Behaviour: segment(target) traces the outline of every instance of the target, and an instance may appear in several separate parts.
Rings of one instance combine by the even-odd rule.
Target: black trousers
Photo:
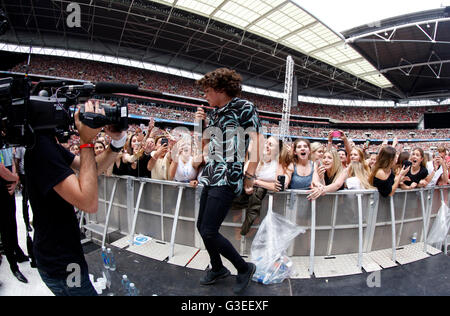
[[[238,253],[230,242],[219,233],[219,229],[229,210],[235,196],[228,186],[223,186],[219,187],[204,187],[200,201],[199,218],[198,216],[197,227],[210,257],[212,270],[217,271],[223,268],[223,264],[220,255],[229,260],[240,273],[246,272],[248,268],[247,264]]]
[[[11,268],[11,270],[15,271],[18,269],[16,255],[24,255],[18,244],[17,229],[16,216],[16,212],[15,195],[10,195],[4,182],[0,183],[0,199],[1,203],[0,210],[0,231],[2,242],[4,249],[6,257],[7,258]]]
[[[30,226],[29,212],[28,201],[29,200],[28,195],[28,191],[27,187],[26,176],[23,174],[19,174],[20,182],[22,185],[22,210],[23,218],[27,228]]]

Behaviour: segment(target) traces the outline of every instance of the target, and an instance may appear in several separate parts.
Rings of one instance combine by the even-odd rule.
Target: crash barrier
[[[450,186],[444,186],[404,191],[398,189],[393,197],[384,198],[375,190],[350,191],[346,190],[328,194],[314,201],[307,200],[307,191],[289,190],[285,192],[274,193],[268,192],[262,204],[261,215],[245,238],[240,235],[240,229],[245,217],[245,210],[231,210],[222,224],[221,232],[243,256],[250,254],[250,247],[260,223],[269,209],[288,218],[306,230],[306,234],[300,234],[293,242],[288,251],[289,256],[309,257],[310,263],[309,273],[314,273],[314,257],[348,254],[358,254],[358,266],[361,267],[363,253],[392,248],[392,261],[396,262],[396,249],[413,242],[424,242],[424,252],[426,252],[426,237],[443,200],[449,205]],[[100,176],[99,181],[99,212],[89,220],[103,226],[102,239],[103,246],[109,232],[116,230],[128,236],[131,244],[136,234],[142,234],[170,244],[170,258],[174,255],[173,249],[175,244],[205,249],[196,227],[202,187],[194,188],[185,183],[128,177],[112,177]]]

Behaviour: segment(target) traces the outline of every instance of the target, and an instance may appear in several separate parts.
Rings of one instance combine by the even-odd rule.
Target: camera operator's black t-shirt
[[[87,264],[85,260],[80,240],[80,232],[74,208],[52,189],[58,184],[74,173],[70,167],[75,156],[57,143],[53,136],[45,135],[36,135],[36,143],[33,149],[27,149],[25,157],[25,170],[27,179],[30,204],[33,210],[34,242],[33,248],[38,268],[54,278],[64,278],[74,270],[66,271],[69,264],[74,263],[79,264],[82,271],[87,271]]]

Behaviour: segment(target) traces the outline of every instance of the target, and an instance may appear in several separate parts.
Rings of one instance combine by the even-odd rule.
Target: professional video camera
[[[94,85],[90,82],[79,85],[67,85],[65,81],[59,80],[41,81],[32,89],[30,79],[26,76],[19,79],[8,78],[0,79],[0,149],[3,145],[12,146],[22,146],[29,147],[33,146],[35,133],[39,131],[53,131],[61,142],[66,142],[71,135],[75,133],[74,115],[77,104],[83,104],[94,95],[118,93],[132,93],[138,91],[138,86],[134,85],[120,84],[101,82]],[[80,121],[92,128],[99,128],[111,124],[116,131],[121,131],[128,128],[128,98],[121,98],[116,106],[111,106],[107,104],[101,104],[106,114],[84,113],[84,104],[80,109]]]

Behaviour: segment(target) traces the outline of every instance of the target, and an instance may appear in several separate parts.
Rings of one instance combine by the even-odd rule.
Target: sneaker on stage
[[[207,274],[203,277],[200,280],[200,284],[203,285],[210,285],[214,284],[217,280],[223,279],[227,277],[231,274],[229,270],[227,268],[223,267],[222,269],[217,272],[215,272],[211,270],[207,271]]]
[[[248,270],[244,273],[239,273],[236,278],[236,284],[233,288],[233,292],[236,294],[242,294],[243,292],[248,286],[256,270],[256,266],[252,263],[248,263]]]

